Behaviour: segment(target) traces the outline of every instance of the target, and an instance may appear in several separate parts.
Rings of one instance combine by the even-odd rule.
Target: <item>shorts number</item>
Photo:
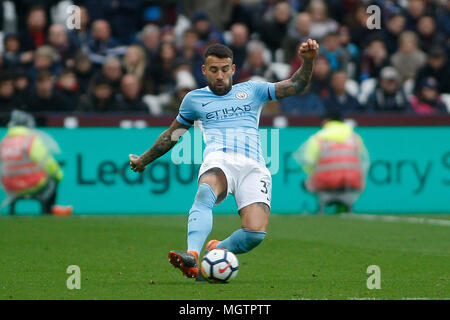
[[[261,180],[259,181],[263,183],[263,187],[264,189],[259,190],[265,194],[266,194],[268,193],[267,184],[265,181]]]

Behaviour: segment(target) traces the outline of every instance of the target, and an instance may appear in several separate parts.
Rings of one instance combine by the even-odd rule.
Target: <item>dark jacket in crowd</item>
[[[136,99],[131,99],[127,97],[122,94],[118,94],[117,97],[117,104],[120,111],[125,112],[139,112],[148,113],[149,111],[147,104],[144,103],[141,97],[139,97]]]
[[[411,113],[412,111],[410,104],[403,90],[399,90],[393,94],[388,94],[380,88],[377,88],[369,97],[366,106],[366,111],[370,113],[374,112],[378,112],[382,113],[386,112]]]
[[[362,111],[362,107],[356,98],[347,93],[341,96],[337,96],[333,91],[328,97],[324,99],[324,105],[327,110],[339,110],[342,114],[353,113],[357,113]]]
[[[33,92],[30,98],[29,103],[29,110],[34,113],[39,112],[64,112],[71,111],[70,104],[62,94],[55,89],[53,89],[52,95],[48,98],[39,97],[36,93],[36,91]]]

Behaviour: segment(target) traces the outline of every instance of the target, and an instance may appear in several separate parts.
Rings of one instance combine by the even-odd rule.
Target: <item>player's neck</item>
[[[226,88],[224,92],[217,92],[214,90],[209,86],[208,87],[210,91],[216,95],[220,96],[224,96],[228,94],[231,90],[232,89],[232,85],[228,88]]]

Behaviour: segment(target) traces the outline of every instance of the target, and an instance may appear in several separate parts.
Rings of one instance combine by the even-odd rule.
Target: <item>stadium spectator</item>
[[[121,62],[118,57],[112,56],[110,56],[105,59],[104,65],[103,63],[101,70],[97,73],[95,77],[97,77],[100,75],[104,76],[111,84],[114,91],[119,91],[120,87],[121,79],[123,75],[123,70]]]
[[[369,78],[378,78],[381,70],[385,67],[389,65],[389,58],[385,43],[380,39],[374,38],[370,43],[365,49],[362,56],[361,61],[359,72],[359,81],[363,81]]]
[[[309,12],[312,20],[310,35],[311,38],[322,40],[328,33],[333,33],[338,31],[338,26],[337,22],[333,19],[329,17],[327,3],[321,0],[316,1],[311,1],[307,8],[307,12]]]
[[[19,102],[15,94],[14,81],[12,75],[8,72],[3,72],[0,76],[0,112],[4,113],[9,112],[19,107]]]
[[[300,12],[296,17],[290,24],[287,34],[283,41],[283,57],[285,63],[290,63],[296,57],[295,53],[299,43],[306,41],[310,37],[312,22],[311,15],[307,12]]]
[[[321,54],[325,56],[328,60],[330,64],[330,68],[334,71],[335,70],[344,68],[345,70],[346,65],[344,66],[342,65],[345,59],[344,54],[346,53],[342,50],[341,46],[339,33],[335,32],[330,32],[324,37],[320,48]]]
[[[419,46],[422,51],[426,52],[433,46],[445,47],[446,42],[446,38],[436,27],[436,23],[435,18],[431,15],[426,15],[419,18],[417,25],[417,33],[419,40]]]
[[[366,111],[369,113],[377,112],[404,113],[411,112],[411,108],[405,93],[402,88],[401,83],[400,76],[397,70],[391,66],[387,66],[382,69],[380,73],[379,83],[375,91],[370,94],[366,106]]]
[[[21,46],[20,41],[16,33],[6,33],[3,40],[4,42],[4,52],[2,53],[3,63],[3,67],[6,69],[13,69],[21,67],[22,65],[25,66],[31,63],[33,59],[33,51],[21,52]]]
[[[75,55],[74,61],[74,71],[77,78],[77,82],[80,88],[80,94],[83,94],[87,92],[89,84],[93,76],[94,72],[92,64],[87,54],[80,51]]]
[[[93,21],[91,29],[91,36],[88,42],[88,47],[91,61],[95,64],[99,65],[103,64],[107,56],[113,55],[116,56],[124,54],[126,47],[121,47],[118,42],[112,37],[110,25],[107,20],[97,20]]]
[[[29,104],[29,110],[34,113],[45,112],[45,111],[52,112],[61,112],[70,111],[68,102],[61,93],[56,90],[55,91],[53,79],[54,77],[48,70],[43,70],[38,72],[36,79],[35,85],[35,89],[32,93]]]
[[[206,13],[199,11],[193,16],[192,21],[192,25],[195,30],[199,36],[200,48],[199,47],[200,52],[203,52],[204,48],[210,44],[215,43],[225,43],[222,32],[217,29],[215,25],[212,22],[212,21]]]
[[[27,110],[32,90],[29,76],[27,72],[23,69],[17,69],[14,73],[14,83],[15,91],[18,103],[17,105],[19,109],[23,110]]]
[[[160,40],[161,32],[159,27],[155,25],[146,25],[140,33],[138,39],[139,39],[138,44],[141,44],[144,48],[146,52],[147,57],[147,61],[151,64],[155,59],[157,55],[160,44]]]
[[[351,125],[344,122],[340,113],[336,110],[331,110],[323,116],[322,129],[318,132],[310,137],[293,155],[294,159],[300,164],[307,176],[304,186],[309,192],[317,195],[319,204],[319,213],[324,213],[325,206],[332,205],[336,205],[336,213],[352,212],[352,207],[365,187],[365,181],[366,175],[369,165],[369,155],[361,137],[356,133]]]
[[[174,73],[176,66],[177,51],[174,44],[168,42],[163,42],[160,47],[159,51],[154,63],[150,65],[147,69],[145,77],[145,82],[149,84],[145,91],[146,94],[158,94],[169,91],[175,88],[175,84]]]
[[[440,97],[439,89],[439,85],[436,79],[431,77],[427,77],[421,81],[418,87],[417,94],[410,97],[410,102],[413,109],[416,113],[421,115],[438,114],[449,114],[447,108],[443,102]]]
[[[79,102],[80,94],[80,88],[77,82],[76,74],[70,69],[66,69],[61,72],[55,85],[57,91],[59,91],[64,97],[67,102],[66,109],[68,111],[74,111],[77,107]]]
[[[142,0],[116,0],[112,1],[108,0],[99,0],[95,1],[87,0],[76,0],[72,2],[76,5],[86,7],[92,21],[99,20],[105,20],[109,22],[112,34],[117,41],[121,44],[128,45],[134,40],[134,35],[140,28],[141,24]]]
[[[422,67],[417,73],[415,80],[415,91],[419,85],[424,79],[428,77],[432,77],[436,79],[439,84],[439,91],[442,93],[450,93],[450,65],[446,53],[444,49],[440,47],[433,47],[429,50],[428,55],[427,64]]]
[[[247,57],[245,62],[242,68],[238,74],[237,82],[242,82],[250,80],[250,78],[255,77],[263,78],[265,82],[266,81],[272,81],[275,79],[274,75],[272,71],[269,67],[269,60],[267,57],[267,50],[262,42],[256,40],[252,40],[247,47]]]
[[[180,47],[181,58],[185,63],[189,65],[190,72],[194,75],[196,82],[201,84],[202,86],[206,85],[203,75],[201,71],[201,66],[203,63],[203,58],[199,51],[199,38],[197,32],[192,28],[187,28],[183,34],[181,49]]]
[[[28,17],[27,13],[32,9],[38,6],[44,9],[46,17],[51,17],[51,9],[62,0],[14,0],[15,15],[17,20],[17,29],[22,30],[26,29]]]
[[[139,45],[131,45],[127,47],[127,51],[123,57],[123,66],[126,73],[135,75],[141,82],[143,79],[147,64],[146,55],[145,50]]]
[[[71,43],[78,49],[85,53],[89,52],[89,48],[88,46],[90,34],[89,26],[90,22],[90,14],[85,6],[79,6],[80,10],[80,24],[79,28],[75,28],[68,31],[69,42]]]
[[[401,33],[405,30],[406,23],[406,19],[404,15],[399,13],[394,15],[393,15],[388,19],[386,23],[386,27],[382,29],[381,34],[382,39],[383,39],[387,49],[389,55],[394,54],[398,49],[399,37]]]
[[[58,145],[51,137],[40,132],[34,128],[35,122],[32,116],[22,111],[15,110],[12,113],[6,136],[2,140],[0,146],[1,178],[2,185],[8,196],[6,203],[10,204],[10,213],[14,215],[16,202],[21,198],[30,198],[39,200],[41,204],[41,214],[55,214],[68,215],[72,213],[72,206],[56,206],[56,201],[58,185],[63,177],[63,173],[58,163],[54,158],[52,153],[59,151]]]
[[[449,20],[450,22],[450,1],[447,0],[439,9],[437,13],[437,23],[438,29],[442,31],[445,35],[446,37],[450,37],[450,25]]]
[[[417,31],[417,24],[419,20],[422,16],[426,14],[426,9],[427,1],[419,0],[409,0],[408,3],[407,9],[405,14],[406,20],[406,29],[415,32]]]
[[[198,14],[201,13],[206,15],[210,21],[214,22],[215,27],[220,31],[223,31],[225,26],[230,19],[230,17],[232,10],[232,1],[228,0],[219,0],[208,2],[210,1],[198,0],[184,0],[183,3],[183,11],[189,19],[195,23]]]
[[[399,49],[391,58],[391,62],[392,66],[396,68],[399,72],[400,78],[401,83],[402,83],[409,79],[414,79],[416,73],[426,62],[426,54],[418,48],[418,39],[416,34],[410,31],[405,31],[400,35],[399,42]]]
[[[76,52],[76,47],[70,43],[65,26],[61,24],[53,24],[49,27],[48,34],[48,44],[56,51],[59,56],[61,63],[64,67],[72,68],[74,65],[74,56]]]
[[[175,28],[171,26],[167,26],[167,25],[161,28],[160,44],[165,43],[170,43],[175,45],[177,40],[177,36],[175,33]]]
[[[311,92],[317,94],[320,98],[324,99],[329,95],[330,91],[330,86],[331,68],[328,59],[324,56],[321,55],[317,57],[311,80],[310,87]]]
[[[207,44],[226,41],[233,51],[237,71],[232,78],[237,82],[252,76],[269,78],[280,73],[272,62],[290,64],[292,72],[303,63],[295,54],[297,45],[309,37],[321,38],[321,53],[325,56],[317,59],[310,90],[325,100],[330,93],[330,75],[332,70],[345,70],[349,79],[357,80],[360,84],[367,79],[379,78],[380,70],[389,65],[395,66],[400,75],[400,80],[408,99],[426,77],[436,78],[441,94],[450,94],[449,64],[446,60],[450,51],[446,42],[449,34],[448,12],[449,2],[413,0],[400,2],[384,1],[372,2],[382,8],[381,29],[369,30],[367,24],[370,15],[367,11],[368,1],[292,1],[227,0],[224,8],[216,2],[207,3],[197,0],[189,2],[138,0],[100,0],[95,2],[84,0],[71,0],[80,7],[80,29],[66,30],[60,12],[66,5],[57,0],[15,0],[17,29],[5,20],[3,43],[3,51],[0,55],[0,69],[25,70],[30,76],[21,78],[28,89],[16,95],[22,107],[27,105],[32,95],[28,91],[34,92],[37,72],[48,69],[57,79],[62,69],[73,68],[79,87],[79,94],[87,93],[89,84],[101,74],[106,75],[114,86],[114,92],[120,92],[120,81],[124,72],[134,74],[141,78],[143,95],[169,95],[176,91],[176,70],[188,66],[199,88],[207,85],[200,67],[203,63],[202,51]],[[243,65],[247,58],[247,48],[250,40],[260,40],[267,49],[263,55],[254,53],[252,61],[266,62],[249,70]],[[364,94],[360,101],[365,104],[374,79],[364,84]],[[147,59],[141,59],[136,45],[143,46]],[[88,54],[90,63],[82,53]],[[113,56],[117,61],[111,62]]]
[[[42,45],[35,51],[33,64],[29,71],[30,72],[31,80],[33,84],[36,79],[37,73],[43,70],[46,70],[50,72],[54,75],[58,75],[61,70],[60,60],[58,54],[51,46],[47,45]]]
[[[353,114],[361,112],[362,108],[357,99],[348,93],[346,89],[346,85],[348,78],[346,72],[342,70],[334,71],[331,77],[331,91],[329,96],[324,99],[324,105],[326,110],[339,110],[343,114],[349,113]]]
[[[341,69],[345,70],[349,78],[356,79],[357,71],[357,65],[360,59],[360,51],[357,46],[353,43],[351,41],[349,28],[344,25],[339,28],[339,37],[341,54],[340,55],[340,64],[342,65]]]
[[[287,34],[289,26],[291,22],[292,18],[292,10],[291,5],[287,2],[276,2],[273,12],[273,15],[269,19],[269,21],[264,21],[261,25],[259,31],[260,36],[262,41],[267,47],[271,52],[274,57],[277,50],[282,47],[283,40]]]
[[[81,97],[79,105],[77,109],[80,112],[98,112],[100,113],[115,112],[119,111],[116,101],[115,97],[114,90],[109,80],[103,76],[99,76],[95,78],[90,87],[87,94]]]
[[[381,31],[374,29],[371,30],[367,28],[367,23],[370,15],[367,12],[367,6],[360,5],[351,15],[349,19],[348,25],[350,29],[351,38],[353,43],[359,48],[363,48],[367,46],[368,42]]]
[[[249,39],[249,32],[248,27],[244,24],[240,23],[236,23],[230,27],[231,37],[231,41],[229,44],[230,49],[233,51],[233,61],[236,66],[237,70],[238,70],[243,66],[245,61],[247,57],[247,46]]]
[[[19,36],[22,51],[30,51],[34,50],[45,43],[46,39],[47,17],[44,7],[40,6],[34,6],[30,8],[27,17],[27,25],[24,29],[20,29]]]
[[[307,87],[303,93],[293,96],[282,99],[279,103],[283,112],[283,114],[288,115],[319,115],[325,113],[325,107],[322,100],[316,92],[312,92],[310,87]]]
[[[119,111],[128,112],[144,112],[148,113],[149,111],[148,107],[142,99],[142,84],[140,79],[136,75],[132,74],[126,74],[122,77],[121,84],[121,90],[117,97],[117,103]]]

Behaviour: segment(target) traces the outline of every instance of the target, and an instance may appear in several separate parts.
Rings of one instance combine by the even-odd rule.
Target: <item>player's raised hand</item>
[[[140,173],[144,171],[146,167],[137,155],[130,154],[129,157],[130,163],[130,167],[134,172],[138,172]]]
[[[317,57],[319,49],[319,45],[315,40],[309,39],[305,42],[304,42],[300,45],[298,53],[301,58],[305,59],[314,59]]]

